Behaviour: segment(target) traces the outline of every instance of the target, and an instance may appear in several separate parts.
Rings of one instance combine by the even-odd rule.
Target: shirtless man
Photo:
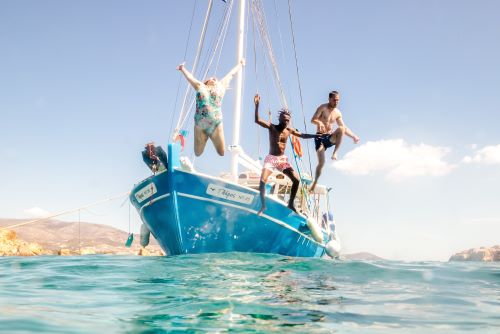
[[[259,187],[261,202],[261,208],[258,213],[258,215],[262,214],[266,208],[265,197],[265,185],[269,176],[272,174],[273,170],[277,170],[288,176],[291,180],[292,184],[288,206],[292,211],[297,212],[294,206],[294,200],[300,183],[299,176],[288,162],[288,157],[284,154],[288,138],[291,135],[306,139],[318,137],[313,134],[303,134],[288,126],[291,117],[289,111],[285,109],[281,109],[279,116],[279,124],[275,125],[265,121],[260,118],[258,112],[260,101],[259,95],[255,95],[254,99],[255,109],[255,122],[261,126],[269,130],[269,134],[270,150],[264,161],[264,165],[262,170]]]
[[[332,160],[337,160],[337,152],[342,142],[344,134],[352,138],[356,145],[360,140],[351,130],[346,127],[342,119],[342,115],[340,111],[337,107],[339,102],[340,97],[338,91],[333,91],[329,93],[329,102],[319,106],[311,120],[311,123],[317,125],[317,133],[322,135],[315,139],[315,147],[318,158],[318,164],[316,168],[315,179],[309,191],[313,191],[321,174],[322,169],[325,163],[325,152],[330,146],[335,146],[334,150],[331,157]],[[333,130],[333,124],[336,122],[338,126],[334,132]]]

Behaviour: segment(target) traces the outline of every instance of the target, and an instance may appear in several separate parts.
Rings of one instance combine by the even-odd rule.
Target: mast
[[[242,102],[243,74],[243,68],[237,73],[234,106],[233,134],[232,147],[233,145],[231,164],[231,173],[233,181],[238,181],[238,159],[239,151],[240,129],[240,125]],[[238,30],[237,39],[237,63],[243,58],[244,46],[245,0],[239,0]]]

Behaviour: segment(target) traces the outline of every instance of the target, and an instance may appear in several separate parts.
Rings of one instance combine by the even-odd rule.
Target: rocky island
[[[450,257],[449,261],[478,261],[487,262],[500,261],[500,245],[496,245],[491,247],[484,247],[469,249],[455,254]]]

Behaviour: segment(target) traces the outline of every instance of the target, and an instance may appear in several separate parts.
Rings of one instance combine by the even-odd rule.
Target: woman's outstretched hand
[[[182,71],[182,70],[184,67],[185,66],[185,62],[182,62],[182,63],[178,65],[176,69],[180,71]]]

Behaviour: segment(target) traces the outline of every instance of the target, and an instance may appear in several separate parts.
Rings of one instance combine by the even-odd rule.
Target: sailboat
[[[236,79],[233,134],[231,146],[231,172],[220,177],[197,172],[181,155],[181,147],[178,142],[169,143],[167,151],[168,163],[165,170],[158,172],[135,185],[130,194],[130,200],[138,212],[143,222],[147,226],[167,255],[231,252],[244,252],[271,253],[299,257],[322,257],[325,253],[333,257],[338,256],[340,249],[340,245],[329,208],[329,192],[326,187],[318,185],[314,193],[310,194],[304,185],[308,178],[302,173],[302,188],[296,199],[297,213],[288,208],[286,199],[290,192],[290,181],[281,173],[275,174],[270,178],[266,202],[267,209],[263,214],[257,215],[260,208],[259,186],[260,162],[246,155],[240,143],[240,118],[242,103],[242,74],[240,70]],[[237,0],[239,8],[237,30],[237,59],[242,59],[244,55],[244,40],[246,0]],[[240,165],[247,169],[239,173]]]

